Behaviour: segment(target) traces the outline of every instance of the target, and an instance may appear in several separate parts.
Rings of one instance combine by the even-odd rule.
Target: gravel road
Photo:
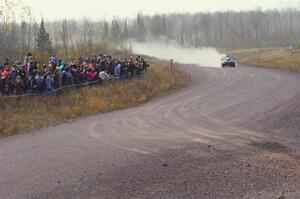
[[[209,198],[213,199],[224,198],[300,198],[300,75],[282,71],[242,66],[235,69],[206,68],[193,65],[177,65],[191,75],[191,83],[187,87],[138,107],[76,120],[41,130],[33,133],[14,136],[0,140],[0,198],[109,198]]]

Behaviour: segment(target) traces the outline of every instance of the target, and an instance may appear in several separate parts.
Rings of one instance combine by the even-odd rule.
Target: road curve
[[[191,84],[185,88],[138,107],[76,120],[38,131],[34,133],[14,136],[0,140],[0,198],[153,198],[277,198],[284,196],[300,199],[300,75],[271,69],[263,69],[244,66],[234,69],[207,68],[190,65],[179,65],[178,67],[191,75]]]

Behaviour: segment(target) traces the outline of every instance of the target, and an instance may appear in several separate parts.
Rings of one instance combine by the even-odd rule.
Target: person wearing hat
[[[6,77],[2,75],[0,81],[0,94],[1,96],[5,95],[6,91],[5,93],[6,89]]]
[[[6,95],[7,93],[7,83],[9,75],[9,72],[5,71],[4,71],[1,76],[0,85],[0,91],[1,95]]]
[[[4,78],[8,78],[10,74],[9,73],[6,69],[2,74],[2,75]]]

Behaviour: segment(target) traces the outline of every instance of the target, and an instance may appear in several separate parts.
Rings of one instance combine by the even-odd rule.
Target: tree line
[[[135,23],[131,23],[132,27],[142,25],[142,27],[130,28],[134,31],[128,35],[132,36],[139,35],[135,30],[142,28],[144,29],[142,38],[152,38],[150,39],[166,38],[170,40],[174,40],[183,45],[202,46],[210,46],[222,48],[241,48],[264,47],[274,47],[293,46],[299,44],[300,40],[300,10],[289,8],[291,9],[275,10],[270,10],[236,11],[216,12],[212,13],[180,14],[175,14],[148,16],[143,16],[143,24]],[[136,21],[139,21],[138,16]]]
[[[112,47],[114,42],[120,46],[130,38],[142,41],[157,39],[162,39],[175,41],[182,45],[187,45],[199,47],[210,46],[221,48],[242,48],[265,47],[279,47],[294,46],[300,43],[300,10],[293,8],[288,9],[276,10],[231,11],[208,13],[163,14],[150,16],[140,13],[133,19],[121,19],[115,18],[110,21],[106,20],[95,21],[86,19],[79,20],[71,19],[67,19],[59,21],[45,21],[45,31],[49,32],[51,42],[53,46],[52,50],[58,51],[67,58],[71,56],[77,55],[74,51],[89,55],[93,53],[95,49],[104,51]],[[38,37],[40,30],[40,22],[36,22],[30,15],[30,10],[25,10],[26,20],[17,21],[4,19],[4,15],[0,7],[0,59],[19,57],[31,49],[38,48]]]

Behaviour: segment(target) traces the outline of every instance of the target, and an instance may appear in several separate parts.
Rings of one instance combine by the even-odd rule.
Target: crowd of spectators
[[[147,69],[148,65],[144,58],[139,56],[135,58],[131,57],[122,59],[102,54],[89,57],[80,57],[77,61],[68,63],[64,60],[59,60],[56,55],[52,55],[49,60],[49,64],[39,65],[39,63],[35,62],[31,53],[29,53],[25,56],[23,61],[17,61],[11,64],[9,59],[6,59],[2,66],[0,64],[0,96],[15,95],[48,94],[55,90],[66,87],[89,83],[101,83],[109,78],[122,79],[128,79],[143,74]]]

